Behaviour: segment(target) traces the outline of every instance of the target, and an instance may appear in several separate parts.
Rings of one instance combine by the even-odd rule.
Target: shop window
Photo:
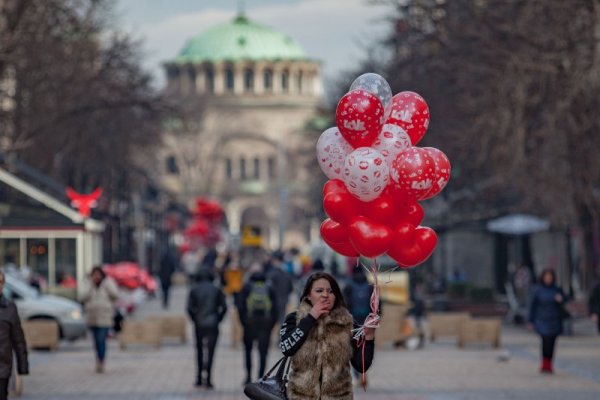
[[[56,285],[62,289],[69,290],[76,290],[76,239],[55,239],[56,261]]]
[[[0,267],[4,267],[11,266],[17,267],[21,265],[20,254],[20,239],[0,239]]]
[[[27,239],[26,245],[27,255],[26,265],[30,267],[35,279],[35,281],[40,283],[40,285],[45,284],[49,281],[49,276],[48,239]]]

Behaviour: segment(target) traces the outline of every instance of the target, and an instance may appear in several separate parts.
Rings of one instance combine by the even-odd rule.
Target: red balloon
[[[324,239],[325,243],[333,250],[342,255],[349,257],[355,257],[359,256],[359,254],[354,248],[350,242],[342,242],[338,243],[330,242]]]
[[[386,122],[387,123],[399,126],[407,132],[411,140],[413,146],[417,144],[423,137],[428,127],[430,118],[429,110],[426,102],[420,95],[414,92],[407,91],[396,94],[392,99],[392,104],[390,116]]]
[[[329,219],[324,220],[320,228],[321,235],[326,241],[335,243],[348,242],[349,240],[348,230],[346,226],[343,225],[328,218]]]
[[[373,221],[363,216],[358,216],[349,224],[349,231],[350,241],[356,250],[361,254],[367,257],[372,258],[376,257],[385,253],[390,246],[393,232],[388,226]]]
[[[339,192],[349,193],[346,187],[344,182],[340,179],[330,179],[324,184],[323,191],[323,196],[325,196],[330,193]]]
[[[433,252],[437,243],[437,236],[431,228],[418,226],[417,228],[409,223],[404,223],[398,225],[394,233],[392,245],[387,252],[388,256],[397,261],[400,266],[405,267],[410,267],[415,266],[425,261]]]
[[[417,227],[422,221],[424,217],[424,213],[423,209],[420,204],[416,201],[412,201],[403,201],[395,205],[398,211],[397,212],[396,220],[400,222],[409,223]]]
[[[329,193],[324,197],[323,204],[326,214],[335,221],[344,224],[348,224],[357,214],[357,200],[349,193],[339,191],[341,192],[335,192]]]
[[[371,93],[360,89],[347,92],[340,100],[336,109],[336,123],[338,128],[342,135],[351,146],[355,148],[362,147],[369,147],[377,138],[385,120],[384,109],[381,102],[378,97]]]
[[[395,220],[397,211],[392,200],[391,196],[381,195],[373,201],[360,203],[362,211],[365,216],[376,222],[389,225]]]
[[[445,187],[450,179],[451,169],[451,165],[449,159],[443,152],[436,148],[430,147],[426,147],[422,149],[427,151],[434,161],[435,167],[435,176],[432,188],[426,193],[422,195],[419,199],[422,200],[428,199],[433,197],[440,193]]]
[[[433,159],[426,150],[418,147],[412,147],[401,152],[394,161],[390,169],[390,175],[392,183],[397,193],[402,197],[412,199],[417,199],[429,192],[433,186],[433,182],[435,178],[435,164]]]

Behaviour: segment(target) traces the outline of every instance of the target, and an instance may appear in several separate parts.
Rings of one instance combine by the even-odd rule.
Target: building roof
[[[273,29],[251,21],[243,15],[239,15],[230,22],[216,26],[202,33],[188,41],[184,48],[172,62],[177,63],[190,63],[228,61],[233,62],[247,60],[253,61],[266,60],[304,60],[308,59],[303,49],[291,38]]]

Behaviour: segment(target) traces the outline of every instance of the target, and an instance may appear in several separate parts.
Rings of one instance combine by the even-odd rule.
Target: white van
[[[68,299],[52,295],[41,294],[34,288],[10,274],[6,274],[3,295],[8,299],[14,301],[17,306],[21,321],[25,321],[37,319],[55,320],[58,324],[61,338],[73,341],[86,335],[86,324],[83,317],[82,308],[80,304]]]

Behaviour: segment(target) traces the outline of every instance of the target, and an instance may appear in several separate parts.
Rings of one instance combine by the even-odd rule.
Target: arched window
[[[288,93],[289,91],[289,71],[285,70],[282,72],[281,79],[281,86],[282,90],[284,93]]]
[[[247,178],[246,163],[246,159],[242,156],[240,159],[240,180],[246,180]]]
[[[225,161],[225,177],[227,180],[231,180],[233,176],[233,163],[231,158],[226,158]]]
[[[206,85],[206,92],[209,93],[214,93],[215,88],[214,75],[214,71],[212,67],[208,67],[205,71]]]
[[[254,72],[251,68],[246,68],[244,71],[244,90],[247,92],[253,92],[254,88]]]
[[[225,85],[226,91],[232,93],[234,90],[234,73],[233,68],[229,67],[225,69]]]
[[[299,71],[296,76],[297,80],[296,85],[298,93],[302,93],[303,91],[303,72],[301,71]]]
[[[253,177],[254,179],[259,180],[260,178],[260,161],[258,157],[255,157],[253,161]]]
[[[275,157],[269,157],[267,161],[268,161],[268,176],[270,180],[272,180],[276,178],[276,161]]]
[[[273,90],[273,71],[270,69],[265,69],[264,72],[263,76],[264,82],[264,86],[265,92],[272,92]]]

